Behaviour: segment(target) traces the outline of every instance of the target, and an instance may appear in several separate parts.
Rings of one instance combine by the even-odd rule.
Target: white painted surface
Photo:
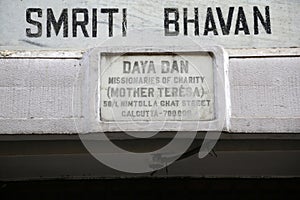
[[[11,49],[86,49],[98,46],[103,46],[113,38],[121,39],[121,43],[116,44],[139,46],[160,45],[186,45],[176,36],[165,36],[164,31],[164,8],[178,8],[179,12],[179,25],[180,35],[184,35],[183,26],[183,8],[188,8],[188,19],[194,19],[193,8],[199,8],[199,36],[194,34],[193,24],[188,25],[188,38],[195,43],[199,43],[209,45],[216,44],[224,46],[226,48],[242,48],[283,47],[299,47],[300,36],[299,32],[300,26],[299,0],[270,0],[266,1],[254,0],[230,0],[226,1],[218,0],[203,1],[189,0],[168,0],[164,1],[160,0],[149,1],[143,0],[136,1],[116,0],[102,0],[104,1],[91,0],[87,1],[83,0],[66,1],[56,0],[39,0],[21,1],[1,0],[0,5],[0,49]],[[57,21],[63,8],[68,8],[68,38],[63,38],[62,29],[56,37],[52,28],[52,37],[46,37],[46,18],[47,8],[52,8]],[[72,8],[87,8],[89,13],[89,22],[87,26],[87,31],[90,37],[85,37],[78,26],[78,37],[72,37]],[[37,17],[37,13],[32,13],[32,19],[42,24],[42,36],[37,38],[26,37],[26,29],[30,28],[34,33],[38,27],[26,22],[26,8],[38,8],[42,9],[42,17]],[[253,7],[256,5],[266,22],[265,7],[269,5],[270,13],[271,34],[267,34],[259,20],[258,22],[259,34],[254,35],[254,26]],[[234,9],[230,31],[230,35],[223,35],[217,13],[216,7],[220,7],[226,23],[229,9],[232,5]],[[243,7],[249,28],[249,35],[245,35],[242,30],[235,36],[235,30],[239,7]],[[204,35],[207,7],[211,7],[218,35],[214,35],[212,31],[208,35]],[[118,8],[119,12],[114,15],[113,29],[114,37],[108,37],[108,14],[99,12],[101,8]],[[98,32],[97,37],[91,39],[91,32],[92,8],[97,8],[98,18]],[[127,36],[122,38],[122,17],[121,10],[127,8]],[[172,12],[169,19],[173,19],[173,13]]]
[[[79,75],[80,65],[79,60],[75,59],[54,58],[56,59],[46,58],[36,59],[27,57],[22,59],[18,58],[7,59],[3,58],[0,59],[0,121],[1,133],[52,133],[59,132],[63,133],[76,132],[75,120],[81,119],[82,115],[81,104],[82,100],[80,96],[81,92],[81,88],[77,84]]]
[[[84,85],[85,75],[87,69],[79,58],[64,58],[64,54],[58,57],[56,51],[52,53],[58,58],[51,57],[52,52],[43,53],[33,53],[34,57],[40,57],[35,59],[30,59],[31,51],[24,51],[21,57],[19,53],[10,54],[4,57],[2,52],[0,71],[0,130],[0,134],[31,133],[73,133],[86,131],[85,118],[89,111],[84,111],[86,94],[86,89]],[[300,133],[300,126],[300,95],[300,60],[298,56],[292,57],[285,57],[289,52],[285,50],[276,51],[267,49],[265,58],[264,51],[257,57],[248,56],[253,50],[249,52],[244,50],[239,52],[245,57],[235,55],[230,60],[229,70],[230,96],[231,105],[228,109],[231,113],[230,122],[226,127],[232,132],[287,132]],[[299,55],[299,49],[292,49],[292,54]],[[91,131],[97,131],[93,125]]]
[[[275,57],[273,58],[238,58],[230,59],[229,78],[230,82],[232,111],[231,120],[231,130],[235,132],[254,131],[259,132],[299,132],[300,130],[300,57]]]
[[[1,76],[0,81],[0,89],[1,109],[0,118],[18,118],[22,119],[39,118],[71,118],[80,116],[81,112],[79,107],[73,107],[71,103],[76,89],[74,84],[76,80],[79,67],[77,60],[71,59],[0,59],[0,72]]]

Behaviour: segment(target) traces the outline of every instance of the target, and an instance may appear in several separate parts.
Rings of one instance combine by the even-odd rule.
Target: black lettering
[[[269,6],[266,6],[265,9],[265,21],[262,16],[262,15],[257,6],[255,6],[253,7],[254,23],[254,33],[255,35],[259,34],[258,23],[258,17],[267,34],[271,34],[271,28],[270,15]]]
[[[238,35],[239,33],[239,31],[244,31],[245,35],[249,35],[250,34],[247,22],[243,8],[244,7],[239,7],[238,14],[237,18],[235,31],[235,35]],[[240,24],[242,24],[242,27],[240,27]]]
[[[53,12],[51,8],[48,8],[47,11],[47,37],[51,37],[51,24],[53,25],[54,31],[56,35],[57,36],[63,24],[63,37],[68,37],[68,10],[67,8],[63,9],[61,14],[57,22],[54,16]]]
[[[212,13],[212,9],[209,7],[207,8],[206,23],[205,21],[204,35],[208,35],[208,32],[213,31],[214,35],[218,35],[218,34],[215,23],[214,18]],[[210,25],[211,23],[211,27]]]
[[[122,11],[123,16],[122,27],[122,35],[124,38],[127,34],[127,10],[125,7]]]
[[[196,36],[199,35],[199,27],[198,12],[198,8],[194,8],[194,17],[195,15],[194,19],[188,19],[187,14],[187,10],[188,12],[187,8],[185,8],[183,9],[184,13],[184,35],[188,35],[188,23],[194,23],[194,33]]]
[[[93,9],[92,10],[92,37],[97,37],[97,29],[98,31],[97,22],[97,9],[95,8]]]
[[[113,35],[113,13],[118,13],[118,9],[116,8],[109,8],[107,9],[101,9],[101,13],[108,13],[108,17],[109,33],[109,37],[112,37]]]
[[[177,8],[165,8],[164,11],[164,24],[165,36],[177,36],[179,33],[179,22],[178,24],[179,17],[179,13]],[[170,13],[174,13],[175,17],[173,20],[171,20],[169,19],[169,15]],[[174,24],[175,28],[175,30],[174,31],[170,31],[170,24]]]
[[[88,16],[88,9],[82,8],[76,8],[72,10],[73,24],[72,22],[73,32],[73,37],[77,37],[77,26],[80,26],[83,34],[84,36],[85,37],[89,37],[88,34],[86,27],[86,25],[87,25],[89,21]],[[77,18],[77,14],[81,14],[81,12],[84,16],[84,20],[82,21],[78,21]]]
[[[234,7],[230,7],[229,10],[226,25],[225,22],[224,18],[222,12],[222,11],[220,7],[217,7],[216,9],[218,16],[219,20],[223,35],[229,35],[231,27],[232,19],[233,17]]]
[[[42,9],[38,8],[29,8],[27,9],[26,10],[26,20],[28,23],[33,25],[37,27],[37,32],[32,32],[31,28],[26,28],[26,36],[29,37],[41,37],[42,33],[42,24],[40,22],[33,20],[32,21],[31,14],[32,13],[36,12],[39,18],[42,17]]]

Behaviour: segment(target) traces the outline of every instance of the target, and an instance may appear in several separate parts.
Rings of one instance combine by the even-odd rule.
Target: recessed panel
[[[214,93],[213,58],[210,53],[169,53],[159,53],[161,54],[151,53],[117,54],[101,54],[100,63],[100,78],[99,82],[100,98],[100,121],[191,121],[212,120],[215,118],[214,109]]]

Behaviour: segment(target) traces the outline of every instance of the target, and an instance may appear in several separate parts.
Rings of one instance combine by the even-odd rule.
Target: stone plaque
[[[210,53],[202,52],[195,52],[193,53],[140,53],[120,54],[106,53],[101,55],[100,62],[100,117],[100,121],[206,121],[215,119],[214,106],[214,81],[213,58]]]

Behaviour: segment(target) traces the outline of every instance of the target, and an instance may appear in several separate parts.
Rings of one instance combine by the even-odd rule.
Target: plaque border
[[[84,94],[82,95],[83,103],[83,111],[85,119],[85,129],[89,132],[112,132],[135,131],[217,131],[228,130],[230,111],[230,99],[228,73],[228,55],[223,48],[219,46],[187,47],[169,47],[163,46],[161,47],[101,47],[92,49],[83,56],[83,64],[86,70],[85,70],[83,78],[83,87],[86,88]],[[134,121],[134,123],[131,121],[101,121],[100,116],[100,101],[101,103],[100,86],[101,82],[100,77],[100,68],[101,56],[106,53],[113,54],[138,53],[190,53],[211,53],[213,58],[214,104],[214,114],[215,118],[213,120],[185,121]]]

